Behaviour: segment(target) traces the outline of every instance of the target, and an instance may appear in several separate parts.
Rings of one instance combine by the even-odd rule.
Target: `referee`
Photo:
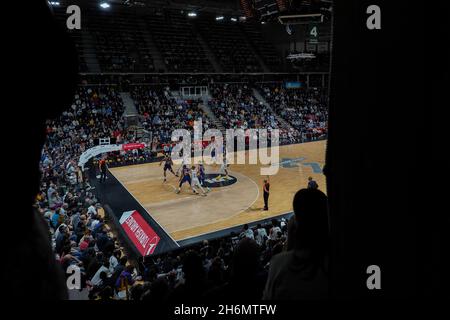
[[[263,190],[264,208],[263,210],[266,211],[268,210],[268,203],[269,195],[270,185],[269,176],[266,177],[268,178],[264,180]]]
[[[107,164],[105,159],[103,157],[99,162],[100,177],[100,181],[101,183],[106,181],[107,171]]]

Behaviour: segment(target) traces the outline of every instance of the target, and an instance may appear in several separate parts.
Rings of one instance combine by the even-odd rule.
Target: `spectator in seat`
[[[249,228],[248,224],[245,224],[243,228],[243,230],[239,236],[240,238],[244,238],[244,237],[252,239],[254,239],[254,235],[252,229]]]
[[[110,248],[114,248],[114,243],[112,239],[107,235],[107,232],[105,228],[103,227],[97,234],[97,246],[100,251],[104,253],[107,252],[108,252],[112,249]]]
[[[99,299],[99,300],[104,301],[112,301],[113,299],[113,291],[111,287],[112,286],[106,286],[100,291],[98,295]]]
[[[120,275],[125,269],[128,260],[126,256],[120,257],[118,265],[115,267],[111,277],[112,277],[113,280],[116,281]]]
[[[83,251],[87,249],[88,248],[90,243],[92,239],[91,236],[84,236],[81,240],[79,246],[80,251]]]
[[[144,292],[141,298],[141,300],[145,301],[160,302],[164,303],[168,301],[167,300],[169,295],[169,287],[167,281],[162,277],[153,281],[150,286],[150,289]]]
[[[268,237],[266,229],[261,226],[261,224],[258,224],[255,233],[255,241],[260,245],[262,245]]]
[[[58,228],[58,226],[62,224],[64,220],[64,216],[61,214],[60,209],[56,209],[51,218],[51,222],[54,229]]]
[[[134,283],[134,280],[132,276],[133,269],[133,265],[127,265],[118,278],[115,283],[116,289],[118,293],[122,291],[128,291]],[[120,295],[118,296],[122,298]]]
[[[188,251],[184,259],[182,270],[184,274],[184,282],[183,280],[177,283],[175,287],[169,300],[186,302],[190,302],[199,301],[205,289],[205,272],[202,260],[198,253],[194,251]]]
[[[109,270],[111,274],[112,274],[117,266],[118,266],[120,257],[121,256],[121,252],[120,250],[116,250],[110,255],[109,260],[109,265],[110,263]]]
[[[92,288],[89,294],[89,298],[92,299],[98,299],[100,295],[101,292],[107,287],[111,287],[112,283],[110,278],[109,278],[107,273],[104,271],[102,271],[99,276],[99,280],[97,284]]]
[[[264,300],[273,300],[324,299],[328,297],[328,288],[327,263],[329,235],[328,225],[327,202],[327,198],[324,193],[316,189],[302,189],[295,194],[293,204],[295,219],[295,231],[288,236],[294,236],[294,244],[292,250],[282,252],[273,257],[270,264],[269,274],[263,296]]]
[[[318,189],[318,185],[316,181],[315,180],[314,181],[312,177],[308,177],[308,188],[311,189]]]
[[[95,206],[93,201],[90,201],[90,205],[87,210],[89,211],[87,212],[90,217],[93,217],[97,215],[97,210],[96,206]]]
[[[108,276],[109,270],[109,261],[107,260],[105,260],[98,270],[96,272],[91,280],[91,284],[94,286],[99,286],[102,280],[100,275],[102,274],[100,273],[106,273]]]
[[[279,223],[276,219],[272,219],[272,227],[269,232],[269,239],[273,241],[276,241],[278,238],[278,233],[281,232],[281,228],[279,227]]]
[[[231,274],[230,280],[224,285],[213,289],[205,294],[206,299],[219,302],[220,301],[256,301],[261,299],[265,281],[265,274],[260,271],[260,249],[257,243],[253,239],[243,238],[239,243],[233,256]]]

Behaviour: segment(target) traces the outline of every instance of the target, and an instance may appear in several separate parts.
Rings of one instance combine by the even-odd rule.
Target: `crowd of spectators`
[[[103,276],[98,268],[109,263],[108,268],[119,277],[122,272],[117,268],[117,260],[121,258],[119,244],[110,231],[104,220],[104,211],[88,181],[84,179],[83,173],[78,166],[78,159],[82,152],[94,145],[96,139],[108,137],[120,141],[123,134],[124,125],[122,118],[123,108],[122,101],[115,88],[110,86],[98,87],[91,87],[79,86],[73,104],[56,119],[47,121],[47,139],[43,149],[40,165],[41,175],[41,184],[40,191],[37,195],[35,206],[48,225],[57,259],[65,270],[72,265],[80,270],[84,285],[93,289]]]
[[[279,85],[266,85],[260,88],[266,101],[267,101],[275,112],[288,122],[296,132],[297,142],[302,142],[320,139],[325,137],[327,133],[327,127],[328,117],[327,104],[325,100],[325,95],[318,89],[286,89]]]
[[[149,86],[134,86],[131,92],[132,97],[138,109],[139,114],[143,115],[143,120],[142,124],[146,130],[150,131],[154,139],[160,144],[171,142],[171,138],[172,132],[176,129],[186,129],[193,132],[194,121],[202,120],[203,131],[214,127],[213,123],[199,106],[200,102],[195,100],[188,100],[178,99],[172,96],[169,87],[161,88],[162,87],[153,88]]]
[[[49,188],[51,183],[74,187],[82,181],[82,176],[77,164],[80,155],[89,148],[95,145],[95,141],[101,138],[114,138],[120,141],[124,128],[122,116],[123,108],[122,100],[114,88],[109,86],[95,88],[80,86],[74,98],[73,104],[56,119],[48,120],[46,126],[47,139],[43,148],[40,166],[42,178],[42,188]]]
[[[294,218],[274,220],[269,224],[250,227],[246,224],[240,233],[203,243],[155,257],[147,257],[138,261],[128,258],[106,222],[102,206],[77,164],[78,159],[82,152],[96,144],[96,140],[108,137],[118,142],[137,142],[127,134],[123,117],[124,106],[121,98],[114,86],[79,86],[73,103],[59,118],[47,121],[47,140],[43,148],[40,169],[42,174],[40,191],[37,196],[35,206],[48,224],[56,257],[65,271],[70,267],[78,269],[82,276],[82,289],[87,290],[90,299],[125,299],[163,301],[192,301],[200,299],[229,299],[239,297],[243,299],[271,298],[278,294],[271,283],[271,268],[272,258],[293,249],[295,241]],[[193,121],[201,118],[205,130],[213,125],[195,101],[178,100],[171,95],[169,88],[153,88],[149,86],[133,86],[131,93],[141,115],[145,128],[153,133],[153,146],[169,141],[172,130],[179,128],[192,129]],[[278,128],[280,123],[270,109],[257,101],[249,86],[240,84],[211,84],[211,92],[213,99],[210,106],[223,124],[235,128]],[[326,127],[326,113],[316,92],[289,92],[283,89],[265,87],[265,97],[275,110],[301,132],[320,127]],[[142,163],[154,157],[154,150],[147,149],[111,153],[107,160],[110,165]],[[302,122],[296,123],[293,118],[294,114],[301,115]]]
[[[256,99],[253,95],[253,90],[249,85],[240,83],[219,83],[210,85],[209,89],[212,99],[210,102],[210,106],[216,116],[226,128],[240,129],[257,128],[264,128],[269,130],[279,128],[280,124],[275,115],[265,106]]]
[[[294,197],[294,216],[273,220],[267,224],[261,224],[251,227],[244,225],[241,232],[233,233],[229,236],[209,241],[205,240],[200,243],[157,256],[146,256],[131,263],[119,259],[122,266],[122,277],[117,278],[117,274],[111,271],[110,263],[106,260],[102,265],[98,264],[97,274],[105,273],[99,280],[95,277],[90,281],[96,283],[95,290],[90,290],[90,298],[95,299],[122,299],[158,302],[191,302],[256,301],[264,299],[322,299],[327,297],[328,284],[327,277],[327,263],[328,229],[326,196],[320,191],[314,188],[300,190]]]
[[[85,292],[84,298],[103,300],[140,300],[158,302],[178,301],[183,302],[236,300],[245,301],[279,298],[283,299],[312,298],[325,298],[327,290],[326,271],[326,252],[323,246],[327,237],[326,196],[315,188],[304,189],[298,192],[294,199],[295,216],[278,219],[272,219],[270,223],[253,226],[244,225],[241,231],[222,238],[203,242],[181,249],[157,256],[147,256],[136,260],[127,258],[118,242],[109,230],[101,213],[102,209],[94,195],[89,189],[80,187],[73,192],[69,191],[65,193],[60,202],[56,199],[50,203],[51,209],[42,210],[44,218],[48,221],[53,237],[53,245],[57,258],[65,271],[70,267],[81,271],[81,288],[74,291]],[[40,193],[36,205],[42,208],[47,205],[47,199],[54,199],[53,193],[58,193],[58,187],[51,184],[46,194]],[[297,283],[287,283],[279,269],[289,272],[289,267],[299,267],[299,271],[305,278],[297,276]],[[311,291],[301,288],[295,288],[298,282],[304,282]],[[306,226],[300,229],[298,219],[303,216]],[[300,240],[299,230],[305,231],[304,239]]]

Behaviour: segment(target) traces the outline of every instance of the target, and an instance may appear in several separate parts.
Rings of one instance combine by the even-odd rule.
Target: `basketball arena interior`
[[[53,255],[68,287],[60,296],[73,300],[133,300],[159,302],[187,301],[194,302],[237,300],[242,301],[320,299],[328,297],[328,252],[327,172],[335,173],[336,165],[328,166],[327,153],[331,72],[341,73],[346,63],[332,64],[333,36],[333,0],[290,1],[282,0],[172,0],[133,0],[48,1],[48,7],[58,27],[66,33],[77,56],[77,78],[71,102],[66,104],[64,111],[45,120],[45,140],[39,160],[40,186],[33,206],[49,229]],[[363,163],[366,156],[347,146],[329,155],[338,157],[341,151]],[[362,124],[355,121],[353,144],[363,145],[366,138],[357,131]],[[344,95],[346,83],[357,83],[359,78],[349,77],[336,82]],[[341,176],[339,182],[351,181],[368,177],[355,173]],[[364,219],[355,214],[351,219],[355,225]],[[336,167],[351,168],[352,159]],[[351,233],[354,228],[340,225],[341,229]],[[341,41],[335,46],[358,45]],[[350,114],[343,108],[342,117]],[[349,55],[347,63],[357,56]],[[231,131],[237,136],[228,139]],[[368,207],[379,205],[367,202]]]

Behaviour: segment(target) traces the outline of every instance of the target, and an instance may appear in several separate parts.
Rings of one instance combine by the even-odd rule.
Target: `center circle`
[[[231,185],[237,182],[237,178],[233,176],[230,175],[227,177],[218,173],[208,173],[210,174],[205,174],[205,180],[204,180],[207,187],[214,188],[223,187]]]

